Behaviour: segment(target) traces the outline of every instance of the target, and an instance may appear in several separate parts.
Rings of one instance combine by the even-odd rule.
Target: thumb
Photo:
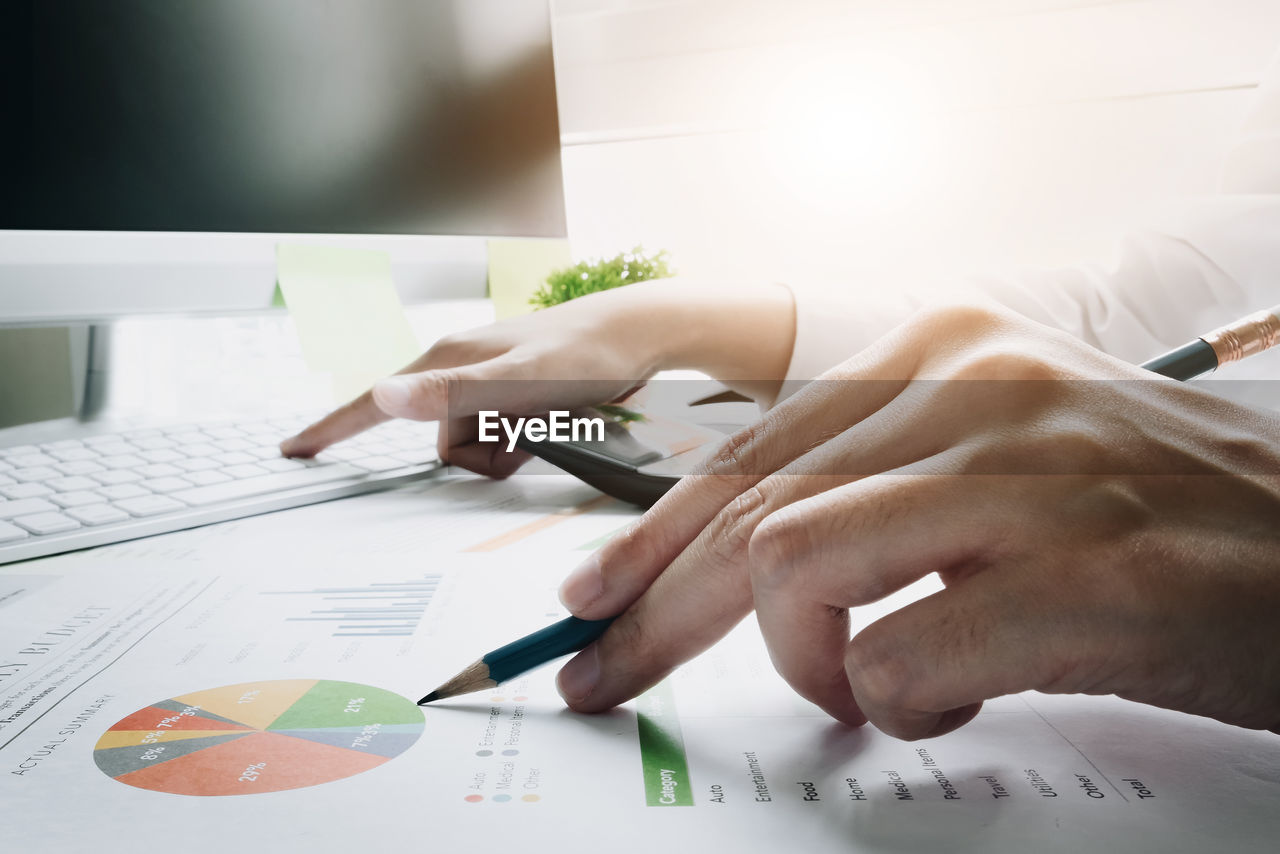
[[[470,416],[486,409],[520,411],[546,397],[546,389],[538,388],[545,383],[526,378],[525,361],[505,356],[467,365],[394,375],[377,381],[372,388],[373,401],[381,411],[392,417],[440,421]]]

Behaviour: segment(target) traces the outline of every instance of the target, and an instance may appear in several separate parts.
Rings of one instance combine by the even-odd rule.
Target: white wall
[[[1214,191],[1220,163],[1269,57],[1280,44],[1280,2],[1273,0],[661,0],[554,0],[554,29],[570,234],[576,254],[601,254],[641,243],[672,250],[682,271],[710,275],[821,279],[856,289],[1021,265],[1050,265],[1106,258],[1116,237],[1195,195]]]

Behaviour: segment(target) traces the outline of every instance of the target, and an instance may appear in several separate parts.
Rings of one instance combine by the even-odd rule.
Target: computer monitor
[[[386,250],[403,299],[484,296],[486,236],[558,237],[566,232],[548,3],[535,0],[108,0],[6,0],[0,6],[0,224],[0,324],[91,322],[124,314],[258,311],[269,305],[275,282],[275,245],[282,240],[306,240]]]

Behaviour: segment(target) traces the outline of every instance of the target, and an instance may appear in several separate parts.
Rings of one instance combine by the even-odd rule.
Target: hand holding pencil
[[[558,684],[573,709],[598,712],[632,697],[711,644],[754,606],[776,665],[797,691],[852,726],[870,720],[889,733],[910,739],[939,734],[967,722],[987,698],[1031,688],[1046,691],[1112,693],[1254,727],[1280,727],[1280,702],[1260,686],[1280,685],[1280,632],[1274,619],[1280,595],[1280,420],[1178,384],[1161,383],[1066,336],[1004,313],[960,307],[925,314],[770,412],[755,430],[735,437],[705,470],[683,482],[625,535],[604,548],[566,581],[561,596],[576,616],[611,628],[562,670]],[[934,570],[948,587],[877,622],[850,641],[847,608],[870,602]],[[1266,340],[1277,317],[1268,312],[1251,332]]]

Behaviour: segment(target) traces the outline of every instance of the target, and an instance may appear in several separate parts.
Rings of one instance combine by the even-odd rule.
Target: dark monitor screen
[[[0,6],[0,229],[562,236],[566,232],[548,3],[532,0],[4,0]]]

